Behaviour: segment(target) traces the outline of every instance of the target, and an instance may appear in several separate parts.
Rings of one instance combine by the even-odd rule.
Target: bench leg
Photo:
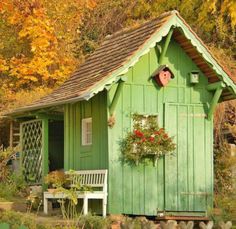
[[[44,198],[44,213],[47,214],[48,214],[48,199],[46,198]]]
[[[88,198],[86,197],[85,196],[83,200],[84,202],[83,211],[84,215],[87,215],[88,213]]]
[[[103,211],[102,209],[103,212],[103,216],[105,219],[106,215],[107,202],[106,198],[103,198],[102,202],[103,206],[102,205]]]

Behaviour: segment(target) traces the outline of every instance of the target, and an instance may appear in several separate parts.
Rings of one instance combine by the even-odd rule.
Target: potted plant
[[[58,170],[50,172],[46,177],[45,175],[45,183],[49,185],[48,191],[50,192],[54,192],[55,190],[56,189],[66,186],[68,179],[68,175],[65,174],[64,171],[59,171]]]
[[[145,159],[151,159],[154,163],[155,166],[157,161],[160,157],[166,154],[174,151],[176,147],[175,143],[173,142],[173,138],[168,135],[164,128],[159,128],[157,121],[157,116],[143,116],[135,114],[133,116],[133,131],[128,132],[126,136],[123,140],[121,145],[122,147],[122,151],[125,161],[133,162],[137,165]]]

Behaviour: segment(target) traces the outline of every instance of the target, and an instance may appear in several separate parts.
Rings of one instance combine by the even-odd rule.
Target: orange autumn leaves
[[[66,25],[61,21],[67,19],[68,27],[73,24],[73,29],[76,30],[82,21],[78,19],[83,17],[83,10],[87,8],[89,9],[95,7],[95,1],[91,0],[73,0],[73,14],[78,16],[77,24],[70,17],[71,12],[65,12],[65,15],[56,15],[63,13],[57,8],[49,10],[53,3],[55,7],[63,3],[65,7],[69,7],[62,0],[50,1],[50,5],[44,0],[3,0],[0,4],[0,11],[1,23],[7,23],[9,27],[13,27],[17,34],[17,42],[21,43],[25,43],[24,48],[14,55],[7,58],[2,55],[0,57],[0,74],[8,76],[6,81],[11,86],[17,88],[32,87],[42,85],[49,86],[53,86],[57,83],[62,83],[74,69],[76,61],[72,54],[71,56],[72,50],[64,48],[70,46],[65,39],[68,37],[64,35],[64,41],[59,35],[65,31],[58,30],[57,28],[64,29]],[[64,28],[57,26],[61,24]],[[60,16],[65,17],[60,19]],[[52,15],[49,13],[55,13]]]
[[[83,48],[86,50],[93,50],[97,43],[106,35],[114,32],[123,27],[137,23],[140,20],[144,20],[158,16],[162,12],[172,9],[178,9],[183,17],[195,27],[198,27],[199,33],[204,29],[203,34],[210,34],[209,38],[219,37],[223,40],[222,45],[232,47],[235,42],[233,33],[236,23],[236,6],[235,1],[225,0],[220,2],[219,0],[207,1],[169,1],[167,5],[165,1],[150,1],[142,0],[138,1],[118,0],[116,1],[110,0],[22,0],[0,0],[0,74],[1,80],[13,89],[24,88],[30,89],[39,86],[53,87],[55,84],[59,84],[67,78],[84,56]],[[193,9],[192,8],[197,9],[193,12],[187,9]],[[94,10],[91,14],[89,10]],[[230,23],[232,28],[228,27]],[[3,24],[5,27],[1,28]]]

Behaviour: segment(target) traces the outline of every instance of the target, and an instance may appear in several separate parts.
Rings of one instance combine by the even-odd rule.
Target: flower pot
[[[50,193],[54,193],[56,189],[54,188],[49,188],[46,190]]]

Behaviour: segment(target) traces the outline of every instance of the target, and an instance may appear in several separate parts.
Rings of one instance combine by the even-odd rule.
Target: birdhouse
[[[156,81],[159,86],[163,87],[167,85],[172,78],[174,78],[174,76],[172,72],[167,65],[162,65],[153,73],[153,77],[155,81]]]
[[[192,72],[191,70],[190,77],[190,82],[191,84],[195,84],[199,83],[199,71],[195,70],[193,70]]]

